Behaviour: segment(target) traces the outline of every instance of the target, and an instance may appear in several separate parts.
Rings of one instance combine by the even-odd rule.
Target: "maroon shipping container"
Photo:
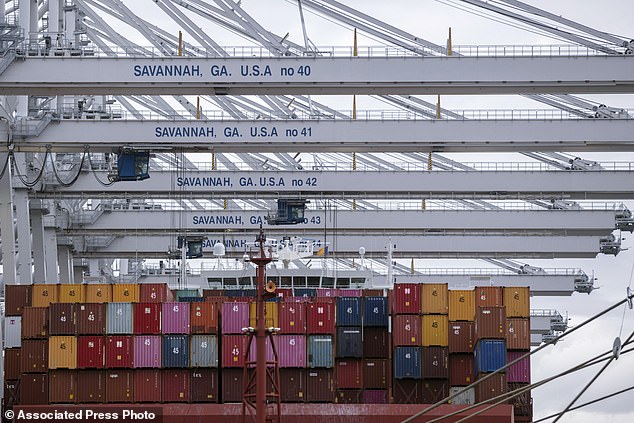
[[[393,346],[422,346],[422,320],[420,316],[416,315],[395,315],[392,320],[392,336]]]
[[[319,298],[326,297],[330,297],[335,298],[339,296],[340,296],[339,291],[338,289],[332,288],[317,288],[316,290],[318,299]]]
[[[75,370],[51,370],[49,373],[49,401],[51,404],[56,403],[75,403],[77,400],[77,378]]]
[[[401,283],[396,283],[394,286],[394,293],[393,310],[395,314],[421,314],[422,310],[421,288],[421,284]]]
[[[48,374],[22,374],[20,378],[20,405],[44,405],[48,404],[49,396],[49,391]]]
[[[475,326],[477,339],[506,339],[506,320],[505,307],[499,307],[476,307]]]
[[[191,379],[190,371],[186,369],[163,369],[161,373],[161,402],[189,402],[190,395]]]
[[[23,307],[31,305],[31,285],[5,285],[5,316],[18,316],[22,315]]]
[[[18,380],[10,381],[5,379],[4,383],[3,404],[3,410],[12,409],[16,405],[20,403],[20,381]]]
[[[75,309],[75,303],[51,303],[49,306],[49,335],[76,335]]]
[[[304,402],[306,393],[306,384],[305,380],[306,376],[306,371],[303,369],[285,368],[280,370],[280,393],[282,402]]]
[[[461,322],[449,321],[448,338],[449,353],[473,353],[475,342],[475,322],[467,322],[459,321]]]
[[[446,379],[449,377],[448,362],[448,347],[423,347],[422,356],[422,374],[424,379]]]
[[[494,375],[486,380],[481,380],[488,374],[482,374],[478,377],[479,383],[475,387],[475,396],[476,402],[480,402],[497,397],[502,394],[507,392],[507,388],[506,375],[503,373],[499,373]]]
[[[362,403],[367,404],[385,404],[389,403],[388,398],[388,390],[363,390]]]
[[[219,399],[218,374],[218,370],[213,368],[202,368],[198,369],[191,370],[191,388],[190,399],[192,403],[196,402],[217,403]]]
[[[157,369],[138,369],[134,371],[134,390],[133,397],[135,403],[160,403],[162,398],[162,389],[161,370]]]
[[[133,365],[133,336],[107,336],[105,340],[105,368],[131,368]]]
[[[281,334],[306,334],[306,312],[307,304],[299,302],[288,303],[286,302],[281,302],[278,309],[279,316],[278,316],[280,331]]]
[[[363,354],[365,358],[389,358],[390,346],[390,334],[386,328],[376,327],[365,327],[363,330]]]
[[[157,335],[161,333],[161,303],[156,303],[145,302],[143,303],[133,303],[133,330],[134,334],[155,334]]]
[[[475,303],[476,309],[479,307],[490,307],[503,306],[503,287],[498,287],[489,286],[487,287],[475,287]]]
[[[467,386],[474,382],[474,358],[473,354],[450,354],[449,359],[450,386]]]
[[[247,336],[241,335],[223,335],[221,339],[222,349],[222,367],[244,367],[244,355],[246,350]]]
[[[364,368],[362,360],[358,359],[343,359],[338,361],[335,363],[336,373],[336,383],[335,385],[337,389],[361,389],[363,386],[363,378]]]
[[[20,367],[21,373],[33,373],[46,372],[48,369],[48,340],[22,340]]]
[[[222,380],[222,403],[231,403],[242,402],[243,394],[243,368],[224,368],[221,370]]]
[[[101,403],[105,402],[106,395],[106,389],[105,372],[100,370],[82,370],[77,372],[77,403],[81,404],[88,403]]]
[[[24,307],[22,315],[22,326],[21,330],[23,339],[35,339],[46,338],[48,335],[48,307]]]
[[[355,390],[336,390],[335,397],[335,402],[341,404],[358,404],[362,403],[363,399],[363,390],[353,389]]]
[[[78,336],[77,359],[77,366],[79,369],[86,368],[104,368],[104,336]]]
[[[133,402],[134,397],[133,393],[134,389],[134,376],[132,370],[108,370],[106,373],[106,403],[129,403]]]
[[[393,382],[392,397],[393,395],[393,403],[398,404],[422,404],[422,380],[402,379],[395,379]]]
[[[155,303],[172,302],[173,298],[172,293],[167,284],[163,283],[145,283],[140,285],[139,292],[140,290],[139,298],[139,302],[144,303]]]
[[[75,306],[76,314],[77,334],[82,335],[104,335],[106,328],[106,304],[102,303],[87,303],[83,304],[78,304]]]
[[[21,372],[20,373],[21,365],[21,348],[13,348],[9,349],[4,349],[4,380],[15,380],[19,379]]]
[[[363,362],[363,389],[387,389],[390,378],[390,361],[385,359],[365,359]]]
[[[194,302],[190,304],[190,332],[193,334],[216,334],[218,331],[218,313],[220,302],[214,301],[208,301],[204,302]]]
[[[515,397],[510,400],[513,405],[514,409],[515,421],[520,422],[524,421],[531,422],[532,420],[532,401],[530,393],[530,390],[527,390]],[[508,392],[526,388],[528,384],[522,383],[512,383],[508,382]]]
[[[308,369],[306,376],[306,402],[334,402],[335,398],[334,381],[334,374],[333,369]]]
[[[385,293],[383,289],[364,289],[362,292],[362,296],[365,297],[385,297]]]
[[[224,297],[224,290],[220,289],[203,289],[202,292],[202,298],[206,298],[206,301],[216,299],[223,297]]]
[[[307,334],[335,334],[335,303],[326,301],[324,299],[320,299],[312,303],[309,303],[307,309]]]
[[[437,402],[441,401],[448,397],[449,393],[449,384],[447,380],[423,380],[421,386],[422,391],[421,398],[422,403],[427,404],[433,404]]]
[[[512,350],[530,350],[530,318],[510,318],[506,320],[507,326],[506,338],[507,344],[507,349]]]
[[[530,383],[531,378],[530,357],[526,357],[515,364],[511,366],[506,369],[507,382],[520,383]],[[510,363],[515,360],[528,353],[523,351],[507,351],[507,363]]]

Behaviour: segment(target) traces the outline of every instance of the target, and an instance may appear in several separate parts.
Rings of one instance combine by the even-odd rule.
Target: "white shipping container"
[[[462,405],[471,405],[475,404],[475,392],[474,388],[469,388],[469,389],[451,400],[451,404]],[[450,387],[450,396],[452,396],[456,393],[465,387]]]
[[[5,317],[4,322],[4,333],[5,339],[4,348],[17,348],[21,347],[21,315],[16,317]]]

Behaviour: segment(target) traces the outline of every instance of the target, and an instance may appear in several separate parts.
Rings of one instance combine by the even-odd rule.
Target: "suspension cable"
[[[26,177],[26,170],[24,175],[21,174],[17,162],[14,152],[11,150],[9,154],[12,160],[12,166],[16,174],[23,185],[29,188],[33,188],[41,179],[43,175],[44,170],[46,166],[46,162],[50,152],[50,148],[47,148],[40,170],[35,180],[31,181],[26,180],[25,175]]]
[[[92,160],[92,156],[90,152],[90,150],[87,150],[88,159],[91,172],[99,184],[105,187],[108,187],[113,185],[116,181],[115,179],[110,180],[110,178],[108,183],[104,182],[97,176],[97,171],[96,173],[95,167]]]
[[[54,160],[51,160],[52,168],[53,168],[53,172],[58,183],[64,187],[69,187],[73,185],[78,179],[82,171],[85,160],[87,155],[87,151],[85,150],[82,157],[77,174],[68,182],[64,182],[60,177],[57,169]]]

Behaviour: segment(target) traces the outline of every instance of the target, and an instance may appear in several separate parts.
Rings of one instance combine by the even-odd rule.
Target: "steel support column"
[[[55,229],[54,227],[44,227],[44,244],[45,242],[44,250],[45,254],[46,280],[47,283],[57,283],[59,280],[58,276],[57,253],[57,239]]]
[[[39,209],[33,209],[30,211],[31,217],[32,239],[33,265],[34,269],[33,274],[33,282],[42,283],[46,282],[46,259],[44,237],[43,210]]]
[[[5,173],[0,180],[0,236],[2,240],[2,248],[3,279],[5,285],[16,284],[17,280],[16,273],[16,264],[15,235],[13,225],[13,193],[11,180],[12,180],[10,162],[6,167]],[[0,154],[0,173],[7,159],[7,154]]]
[[[58,246],[58,259],[59,267],[60,283],[73,283],[72,262],[72,255],[70,246]]]
[[[18,248],[17,267],[18,279],[21,284],[32,284],[32,268],[30,218],[28,192],[23,189],[19,189],[14,192],[14,201],[16,212],[16,221]]]

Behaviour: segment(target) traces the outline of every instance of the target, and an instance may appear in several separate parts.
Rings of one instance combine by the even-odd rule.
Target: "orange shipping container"
[[[449,321],[475,321],[475,290],[451,290],[448,292],[449,304]]]
[[[85,302],[85,285],[81,284],[59,284],[59,303],[81,303]]]
[[[76,369],[77,365],[77,338],[74,336],[51,336],[49,339],[49,369],[65,368],[70,369]]]
[[[279,327],[278,312],[278,302],[265,302],[265,316],[266,314],[265,323],[265,327]],[[251,301],[250,306],[250,319],[249,319],[251,327],[256,327],[256,303]]]
[[[422,284],[422,314],[448,314],[448,288],[447,284]]]
[[[190,304],[190,330],[192,334],[212,334],[218,332],[218,304],[220,303],[208,301],[209,302],[194,302]]]
[[[422,320],[422,337],[423,341],[422,345],[426,347],[429,346],[448,346],[448,315],[423,315]]]
[[[506,313],[507,317],[515,317],[526,318],[530,317],[530,292],[528,287],[504,287],[504,305],[506,308]]]
[[[47,307],[50,303],[54,303],[58,302],[58,284],[34,284],[32,287],[32,301],[31,305],[34,307]]]
[[[139,302],[140,294],[140,288],[138,284],[113,284],[112,287],[112,291],[113,302],[123,302],[134,303]]]
[[[530,318],[511,318],[507,320],[507,332],[506,337],[508,350],[530,350]]]
[[[499,307],[503,306],[503,287],[485,286],[487,287],[475,287],[475,302],[476,307]]]
[[[107,303],[112,302],[112,284],[86,284],[85,300],[86,303]]]

